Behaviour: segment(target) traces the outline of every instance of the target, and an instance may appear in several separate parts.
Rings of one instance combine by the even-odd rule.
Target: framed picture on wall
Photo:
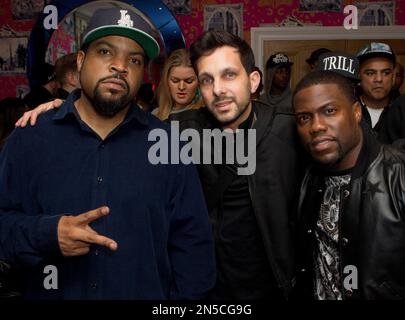
[[[383,1],[385,2],[354,3],[358,10],[359,22],[359,26],[384,26],[395,25],[395,5],[394,1]]]
[[[227,4],[225,5],[206,5],[204,8],[204,31],[217,30],[225,30],[242,38],[243,36],[243,4]]]
[[[27,51],[28,37],[0,37],[0,75],[26,74],[27,69]]]
[[[43,9],[46,4],[46,0],[11,0],[11,11],[13,20],[19,20],[36,19],[38,15]]]
[[[299,3],[299,11],[321,12],[342,12],[343,8],[342,7],[342,0],[325,0],[321,1],[317,0],[300,0]]]
[[[172,14],[186,15],[191,14],[192,8],[192,0],[163,0],[163,1],[168,8],[174,13]]]

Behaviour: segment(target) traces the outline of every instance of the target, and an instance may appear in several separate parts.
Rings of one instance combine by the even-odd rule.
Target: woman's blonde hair
[[[186,49],[179,49],[172,52],[170,56],[167,59],[163,68],[160,83],[157,89],[157,93],[156,93],[158,105],[158,109],[156,115],[160,120],[166,120],[169,116],[172,109],[174,105],[174,102],[170,92],[170,89],[168,84],[170,71],[174,67],[184,66],[192,68],[190,60],[189,51]],[[193,109],[197,109],[203,106],[204,104],[201,97],[198,93],[199,89],[197,88],[196,96],[187,108]]]

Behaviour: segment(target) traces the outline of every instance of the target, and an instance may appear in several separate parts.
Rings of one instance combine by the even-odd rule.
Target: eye
[[[367,76],[371,76],[374,75],[374,72],[370,71],[368,71],[365,73]]]
[[[102,47],[99,51],[100,54],[105,55],[110,54],[110,51],[107,49],[103,48]]]
[[[296,116],[296,119],[299,124],[303,124],[307,123],[310,119],[310,116],[307,114],[301,114]]]
[[[138,57],[132,57],[130,60],[131,64],[139,65],[143,65],[143,59],[142,59]]]
[[[207,77],[208,78],[204,78],[200,79],[200,85],[207,85],[212,84],[212,79]]]
[[[326,114],[329,115],[333,115],[336,111],[336,109],[331,107],[330,108],[326,108],[325,111]]]
[[[232,72],[226,72],[225,74],[225,78],[230,79],[234,79],[236,75],[236,73]]]
[[[186,82],[187,84],[191,84],[196,80],[192,79],[187,79]]]
[[[387,75],[391,75],[391,70],[386,70],[385,72],[384,70],[384,75],[389,76]]]

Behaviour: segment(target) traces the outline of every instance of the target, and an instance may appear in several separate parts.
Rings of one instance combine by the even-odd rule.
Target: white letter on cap
[[[58,16],[57,7],[53,5],[47,5],[44,9],[44,11],[42,11],[46,14],[49,13],[49,15],[45,17],[43,24],[44,24],[44,28],[47,30],[52,29],[58,29]]]
[[[350,14],[344,18],[344,28],[347,30],[353,29],[357,30],[358,28],[358,11],[356,6],[352,5],[348,5],[344,7],[344,14]]]

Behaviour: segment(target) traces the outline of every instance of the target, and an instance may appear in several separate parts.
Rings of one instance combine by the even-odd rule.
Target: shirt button
[[[98,256],[99,254],[99,250],[97,248],[95,251],[95,255]]]
[[[308,234],[312,234],[312,230],[310,229],[308,229],[307,232]]]
[[[106,145],[102,144],[99,146],[104,149],[106,147],[104,146]]]
[[[92,283],[91,286],[91,288],[96,289],[97,287],[97,283]]]
[[[350,191],[346,190],[344,190],[343,195],[346,199],[350,194]]]
[[[306,272],[306,270],[307,269],[303,268],[301,270],[302,273]]]
[[[318,189],[318,192],[321,193],[324,191],[322,189]]]
[[[97,177],[97,182],[100,183],[104,180],[103,179],[102,177]]]

